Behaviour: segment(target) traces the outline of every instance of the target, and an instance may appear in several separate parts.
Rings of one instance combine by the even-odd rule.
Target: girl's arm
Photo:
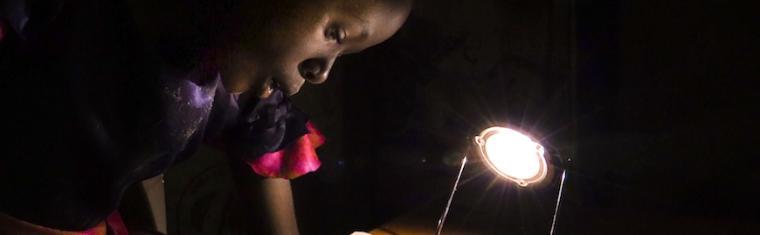
[[[290,180],[278,178],[267,178],[265,179],[261,179],[259,186],[261,190],[260,197],[253,198],[249,199],[254,201],[258,198],[262,199],[258,201],[263,204],[262,206],[262,212],[265,213],[265,218],[269,218],[268,224],[271,228],[272,234],[293,235],[299,234],[295,214]]]
[[[272,178],[262,177],[251,172],[249,168],[237,164],[231,166],[237,184],[237,188],[244,204],[252,205],[248,211],[242,214],[249,216],[242,219],[249,229],[253,229],[253,231],[243,231],[252,234],[272,234],[295,235],[299,234],[295,213],[290,180],[281,178]]]
[[[295,235],[299,234],[296,220],[290,180],[316,170],[320,165],[315,149],[324,143],[324,137],[308,120],[304,114],[295,108],[281,91],[276,90],[267,98],[249,100],[244,97],[220,96],[214,101],[232,105],[219,105],[217,112],[211,114],[211,123],[228,123],[228,126],[216,127],[210,126],[209,130],[221,130],[216,136],[222,136],[221,141],[214,141],[213,137],[207,140],[213,143],[231,155],[232,163],[243,199],[253,205],[250,218],[244,218],[257,226],[253,226],[257,231],[253,234],[276,234]],[[249,102],[237,102],[238,98]],[[221,107],[230,107],[225,112]]]

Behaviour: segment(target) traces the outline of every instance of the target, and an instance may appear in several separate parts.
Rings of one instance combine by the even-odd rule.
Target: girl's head
[[[203,27],[215,35],[211,40],[216,51],[214,61],[221,70],[224,83],[227,89],[233,92],[251,91],[252,95],[266,96],[271,89],[278,87],[289,95],[296,94],[304,83],[318,84],[325,81],[334,62],[340,55],[354,53],[375,45],[391,37],[401,26],[409,13],[412,0],[263,0],[255,1],[223,0],[224,3],[211,3],[207,5],[209,12],[215,12],[202,17],[209,22],[225,22],[221,25],[205,23]]]

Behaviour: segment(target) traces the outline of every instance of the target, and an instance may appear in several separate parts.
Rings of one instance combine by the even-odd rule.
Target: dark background
[[[294,99],[310,114],[329,139],[319,153],[324,164],[319,171],[293,181],[299,223],[303,234],[346,234],[358,230],[370,231],[394,220],[407,220],[433,227],[454,177],[467,139],[489,124],[504,124],[530,131],[546,145],[573,159],[558,227],[558,234],[750,234],[760,232],[760,203],[757,199],[760,174],[755,146],[757,129],[755,112],[757,95],[752,81],[759,75],[754,43],[758,41],[753,7],[733,1],[619,0],[500,0],[446,1],[419,1],[407,23],[395,37],[378,46],[340,59],[326,85],[307,87]],[[547,234],[557,186],[556,175],[544,186],[521,190],[491,176],[475,163],[465,171],[465,182],[455,201],[450,220],[451,229],[467,234]],[[239,209],[224,161],[215,153],[205,151],[191,161],[179,165],[167,174],[167,194],[170,232],[174,234],[217,234],[240,222],[227,217]]]

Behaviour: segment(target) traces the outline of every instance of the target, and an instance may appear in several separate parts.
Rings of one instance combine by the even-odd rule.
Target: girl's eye
[[[341,43],[345,40],[346,36],[346,33],[344,29],[338,26],[331,26],[326,29],[325,34],[326,38],[329,40],[333,40],[337,42],[337,43]]]

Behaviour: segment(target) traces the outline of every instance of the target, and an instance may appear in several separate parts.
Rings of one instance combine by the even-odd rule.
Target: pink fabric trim
[[[325,138],[314,126],[311,122],[306,122],[308,133],[302,136],[289,146],[277,152],[267,153],[256,159],[247,163],[251,167],[253,171],[260,175],[265,177],[293,179],[306,174],[317,170],[321,164],[315,150],[325,142]]]
[[[109,215],[106,219],[106,225],[107,223],[109,229],[114,232],[114,235],[129,235],[129,233],[126,226],[123,221],[123,220],[118,211],[115,211]]]

